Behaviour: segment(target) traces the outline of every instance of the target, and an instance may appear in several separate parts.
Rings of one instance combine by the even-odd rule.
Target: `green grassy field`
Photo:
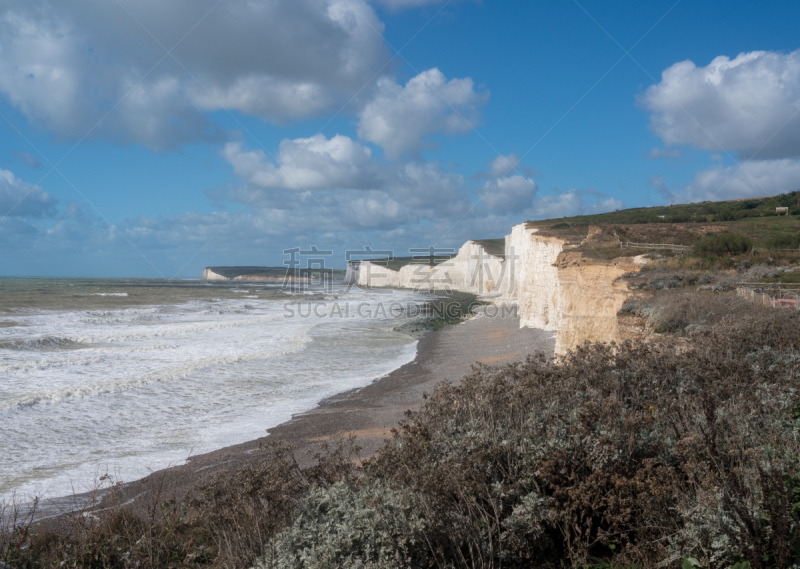
[[[749,199],[674,205],[645,208],[635,208],[600,214],[579,216],[530,222],[537,225],[542,224],[556,226],[562,223],[570,225],[624,224],[658,223],[721,222],[735,221],[750,218],[779,217],[775,207],[789,207],[789,216],[782,216],[796,219],[800,214],[800,190],[776,196]]]
[[[576,249],[591,257],[608,258],[631,254],[634,249],[620,249],[616,239],[625,242],[663,244],[693,245],[709,234],[730,233],[746,236],[751,240],[756,253],[787,255],[792,256],[791,250],[800,251],[800,191],[776,196],[744,200],[736,200],[621,210],[607,213],[527,222],[528,226],[537,228],[540,234],[563,238]],[[586,239],[591,226],[600,228],[590,239]],[[777,207],[787,207],[789,214],[776,212]]]

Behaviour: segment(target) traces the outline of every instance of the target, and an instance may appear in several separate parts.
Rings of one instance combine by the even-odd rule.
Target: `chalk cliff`
[[[288,273],[285,267],[255,267],[245,266],[243,267],[204,267],[202,279],[209,281],[261,281],[277,283],[290,282],[306,282],[318,278],[341,278],[341,271],[328,271],[327,275],[322,275],[322,270],[300,269],[294,270],[293,273]]]
[[[209,268],[204,268],[202,280],[206,280],[213,281],[221,280],[225,281],[230,280],[226,277],[218,274]]]
[[[407,265],[395,271],[376,263],[366,261],[350,263],[347,276],[349,281],[365,286],[403,287],[424,290],[449,288],[475,293],[502,303],[517,304],[521,326],[542,328],[556,332],[556,353],[561,354],[585,341],[610,341],[619,339],[617,313],[630,294],[627,285],[618,278],[626,273],[639,270],[641,265],[628,256],[607,261],[585,258],[580,252],[565,250],[565,241],[559,238],[537,235],[537,229],[525,223],[514,227],[505,240],[505,258],[488,254],[479,243],[468,241],[453,259],[432,267],[425,265]]]
[[[521,326],[533,327],[556,331],[561,317],[559,299],[559,280],[556,262],[563,249],[563,241],[553,238],[536,236],[537,229],[521,224],[512,228],[512,233],[506,237],[506,252],[508,279],[504,280],[503,294],[506,298],[517,299]]]
[[[363,286],[412,288],[426,291],[451,289],[479,294],[493,293],[501,281],[504,264],[502,257],[488,254],[482,246],[469,240],[459,251],[455,257],[434,266],[423,264],[409,264],[402,267],[396,272],[377,262],[363,261],[349,263],[346,280]]]

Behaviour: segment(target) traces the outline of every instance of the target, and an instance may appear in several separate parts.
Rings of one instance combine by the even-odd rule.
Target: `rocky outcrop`
[[[556,339],[556,353],[562,353],[587,341],[620,341],[618,314],[625,301],[631,294],[626,283],[618,278],[626,273],[638,271],[641,265],[635,263],[631,257],[623,257],[608,261],[601,261],[583,258],[581,254],[576,252],[565,252],[560,255],[557,263],[558,279],[558,302],[559,312],[558,331]]]

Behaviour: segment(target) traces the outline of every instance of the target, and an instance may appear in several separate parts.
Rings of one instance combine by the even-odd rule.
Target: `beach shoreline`
[[[97,492],[43,500],[39,504],[36,519],[56,517],[61,514],[82,509],[105,498],[104,507],[110,507],[108,497],[113,495],[113,506],[128,505],[144,510],[156,499],[179,499],[190,494],[205,482],[218,475],[233,475],[250,461],[259,460],[264,443],[276,442],[291,445],[299,466],[310,466],[323,443],[335,438],[352,436],[361,450],[357,458],[362,460],[374,455],[391,437],[391,430],[399,426],[408,410],[417,410],[424,401],[423,394],[433,392],[437,384],[446,381],[457,383],[475,364],[500,365],[520,361],[538,351],[552,357],[555,347],[555,334],[543,330],[519,327],[519,319],[513,310],[489,305],[477,308],[475,316],[459,324],[426,333],[418,339],[416,356],[412,361],[363,387],[349,390],[320,401],[315,407],[267,430],[264,436],[242,443],[189,457],[185,463],[156,471],[140,479],[115,485],[113,494],[104,488]]]

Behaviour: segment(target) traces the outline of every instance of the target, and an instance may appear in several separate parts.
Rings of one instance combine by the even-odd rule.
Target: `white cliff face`
[[[503,284],[503,294],[508,298],[517,300],[521,326],[541,328],[548,330],[557,330],[561,319],[561,312],[559,302],[559,285],[558,270],[556,266],[557,259],[563,248],[563,242],[558,239],[536,236],[537,229],[522,224],[514,227],[511,234],[506,237],[506,277]]]
[[[354,263],[349,264],[346,280],[363,286],[412,288],[420,290],[445,290],[449,289],[481,294],[488,294],[496,291],[501,280],[503,268],[503,258],[486,253],[484,247],[470,240],[461,248],[456,256],[449,260],[432,267],[421,264],[412,264],[404,266],[398,271],[391,270],[378,263],[362,261],[357,269]]]
[[[353,283],[365,286],[445,290],[451,289],[485,295],[499,302],[517,304],[521,327],[535,327],[556,332],[556,354],[562,354],[586,341],[612,341],[619,338],[617,313],[630,293],[625,283],[618,278],[627,272],[638,271],[642,266],[633,259],[625,257],[607,261],[584,259],[579,252],[565,252],[562,239],[537,235],[537,229],[523,224],[514,227],[505,240],[505,259],[487,254],[481,245],[471,241],[466,243],[452,260],[433,267],[422,265],[408,265],[395,272],[379,264],[362,262],[347,269]]]
[[[218,274],[208,268],[204,268],[203,273],[203,280],[215,281],[222,280],[226,281],[231,279]]]

